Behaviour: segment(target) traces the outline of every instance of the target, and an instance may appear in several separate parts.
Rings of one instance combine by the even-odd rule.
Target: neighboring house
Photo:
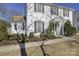
[[[54,33],[54,35],[64,35],[64,24],[68,19],[70,21],[73,26],[74,24],[74,20],[73,22],[74,18],[73,19],[74,13],[76,11],[70,8],[63,7],[55,4],[49,3],[27,3],[26,6],[26,22],[27,20],[26,24],[27,24],[25,27],[26,29],[27,27],[26,32],[28,36],[30,32],[34,32],[35,35],[39,35],[42,33],[40,32],[45,32],[45,34],[48,27],[50,21],[51,23],[52,21],[52,23],[54,27],[54,29],[52,29]],[[11,27],[11,31],[13,32],[10,32],[15,34],[16,33],[21,33],[25,34],[25,30],[24,27],[23,23],[24,25],[24,21],[23,17],[19,16],[16,16],[12,17]]]
[[[24,28],[25,24],[24,17],[22,16],[13,16],[11,19],[11,26],[8,30],[8,31],[10,34],[14,34],[25,33],[25,26]]]
[[[79,30],[79,11],[75,11],[74,13],[73,20],[74,18],[73,23],[76,28],[78,32]]]

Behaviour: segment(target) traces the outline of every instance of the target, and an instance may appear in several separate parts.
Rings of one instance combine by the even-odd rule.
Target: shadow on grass
[[[41,49],[43,53],[43,56],[51,56],[45,52],[44,47],[43,49],[45,39],[43,39],[43,41],[41,45],[40,46]]]
[[[21,40],[18,36],[17,34],[17,39],[16,39],[19,44],[20,48],[21,56],[27,56],[27,54],[25,48],[25,38],[23,36],[22,40],[23,38],[22,42]]]
[[[20,48],[21,56],[27,56],[27,54],[25,48],[25,43],[19,43]]]

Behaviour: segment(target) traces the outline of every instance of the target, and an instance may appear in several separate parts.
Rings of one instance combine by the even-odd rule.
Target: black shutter
[[[17,23],[14,24],[15,30],[17,30]]]
[[[68,18],[69,16],[69,9],[68,11]]]
[[[36,12],[36,3],[34,3],[34,12]]]
[[[43,23],[43,33],[44,31],[44,21]]]
[[[42,13],[44,13],[44,5],[42,3]]]
[[[25,29],[25,25],[26,24],[22,23],[23,31]]]
[[[51,8],[51,16],[53,14],[52,7]]]
[[[36,20],[34,23],[34,31],[36,34]]]
[[[58,7],[57,9],[57,16],[58,14]]]

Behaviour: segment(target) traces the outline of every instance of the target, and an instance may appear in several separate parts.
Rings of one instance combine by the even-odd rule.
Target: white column
[[[57,29],[56,33],[58,34],[58,22],[57,24],[56,31]]]
[[[63,26],[63,36],[64,34],[64,24]]]
[[[54,24],[54,35],[56,35],[55,30],[55,21]]]

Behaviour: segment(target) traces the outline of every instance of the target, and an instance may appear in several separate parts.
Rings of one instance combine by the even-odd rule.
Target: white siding
[[[49,21],[55,18],[55,17],[62,16],[65,20],[69,19],[71,22],[72,24],[73,22],[73,12],[71,11],[69,11],[69,17],[64,17],[63,14],[63,9],[62,8],[58,8],[58,16],[56,15],[51,15],[51,6],[44,5],[44,13],[42,13],[34,12],[34,3],[27,3],[27,9],[26,7],[27,11],[26,9],[27,13],[25,14],[27,14],[26,18],[27,16],[27,34],[28,36],[30,32],[34,32],[34,21],[41,20],[39,21],[43,21],[45,26],[44,25],[45,30],[46,30],[49,24]],[[14,28],[14,22],[12,22],[11,25],[11,29],[13,33],[18,33],[20,31],[21,34],[23,32],[24,34],[25,30],[19,30],[18,28],[17,32]],[[41,33],[36,33],[34,34],[39,35]],[[20,24],[22,23],[18,23],[18,26],[22,25]]]
[[[34,21],[40,20],[44,22],[44,25],[45,25],[44,27],[45,27],[46,30],[49,24],[49,22],[52,19],[59,16],[62,16],[66,21],[68,19],[71,21],[71,24],[73,22],[73,18],[72,18],[72,11],[69,11],[69,17],[65,17],[63,16],[63,9],[60,8],[58,8],[58,16],[57,15],[51,15],[51,7],[50,6],[46,6],[44,5],[44,13],[38,13],[38,12],[34,12],[34,4],[32,3],[31,4],[27,3],[27,5],[29,5],[29,6],[27,6],[27,9],[28,11],[27,11],[27,27],[29,27],[27,32],[28,32],[28,35],[30,32],[34,32]],[[35,33],[39,35],[39,33]],[[30,27],[29,26],[30,26]]]

